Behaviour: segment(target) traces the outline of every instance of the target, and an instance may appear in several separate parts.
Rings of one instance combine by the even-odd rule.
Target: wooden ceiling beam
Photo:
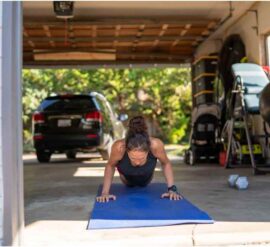
[[[96,40],[95,40],[97,36],[97,26],[96,25],[92,26],[92,39],[93,37],[92,41],[89,42],[92,42],[92,46],[95,47],[96,47]]]
[[[145,25],[140,25],[137,32],[135,39],[133,42],[132,48],[134,52],[135,51],[138,44],[139,44],[140,40],[145,28]]]
[[[93,33],[92,37],[74,37],[74,41],[79,42],[112,42],[116,39],[115,38],[114,36],[102,36],[97,37],[96,34],[96,30],[95,32],[95,36]],[[192,41],[196,39],[198,37],[197,35],[181,36],[169,35],[171,36],[160,36],[159,39],[161,41],[173,41],[178,40],[178,42],[182,40]],[[24,37],[24,41],[32,40],[34,42],[47,42],[51,41],[58,42],[63,42],[65,41],[65,37]],[[134,36],[132,35],[133,36],[128,36],[120,37],[122,36],[117,37],[118,42],[133,42],[134,40]],[[140,41],[154,41],[156,40],[156,36],[150,35],[152,36],[146,36],[140,37]]]
[[[99,43],[95,46],[90,42],[91,43],[87,42],[82,43],[80,42],[81,43],[77,43],[77,47],[80,48],[97,48],[99,47],[103,49],[115,49],[112,45],[112,43]],[[41,43],[37,43],[36,42],[35,47],[31,47],[31,49],[52,49],[52,48],[48,43],[44,42]],[[191,41],[181,41],[176,47],[175,45],[174,49],[185,47],[184,48],[192,47],[192,42],[196,40],[195,39]],[[140,43],[140,46],[138,46],[138,49],[145,49],[153,47],[153,41],[151,42],[146,42]],[[117,44],[117,49],[123,48],[124,49],[127,47],[131,48],[132,43],[130,42],[122,42]],[[170,49],[171,42],[160,42],[157,48],[159,49],[163,49],[165,48]],[[57,43],[57,49],[59,48],[68,49],[73,47],[68,46],[63,42],[61,43]],[[29,43],[25,41],[23,45],[24,49],[25,49],[29,47]]]
[[[163,26],[162,24],[161,30],[158,35],[157,39],[154,41],[153,46],[154,47],[156,47],[158,44],[160,40],[160,36],[161,38],[165,33],[169,26],[168,24],[164,24]]]
[[[46,36],[51,39],[52,36],[50,32],[50,28],[46,25],[44,25],[43,28]],[[49,42],[52,47],[55,47],[55,45],[54,41],[50,40]]]
[[[35,45],[31,39],[30,40],[29,35],[26,29],[24,27],[23,30],[23,36],[27,38],[29,38],[27,42],[29,45],[30,46],[34,48],[35,46]]]
[[[60,47],[52,48],[48,46],[35,49],[29,46],[24,48],[24,54],[27,53],[33,54],[31,53],[36,52],[49,53],[54,52],[52,53],[61,52],[97,52],[101,52],[101,53],[105,51],[110,52],[130,52],[130,47],[119,47],[116,49],[109,47],[100,49],[91,47],[80,47],[74,48]],[[185,53],[189,53],[193,52],[193,47],[191,46],[182,46],[178,48],[176,47],[173,51],[173,52],[182,54]],[[148,52],[146,53],[152,52],[152,46],[147,46],[149,47],[141,47],[136,50],[139,52]],[[165,47],[159,47],[159,51],[157,52],[163,53],[167,53],[171,51],[167,48],[169,47],[163,46]]]
[[[174,47],[178,44],[181,39],[183,39],[183,38],[189,29],[191,28],[192,24],[188,23],[190,24],[186,24],[184,28],[185,29],[182,29],[178,37],[179,38],[175,38],[177,39],[172,43],[171,47],[173,48]]]
[[[69,25],[85,26],[90,25],[102,26],[121,25],[148,25],[159,26],[164,24],[175,25],[182,25],[191,24],[194,26],[205,26],[210,23],[218,23],[219,20],[217,19],[206,20],[205,17],[199,18],[199,17],[191,19],[187,17],[187,18],[182,17],[180,18],[165,17],[161,18],[154,18],[144,17],[146,18],[140,17],[142,18],[103,18],[88,20],[75,21],[73,20],[69,21]],[[38,27],[43,25],[47,25],[53,27],[63,26],[64,22],[59,20],[59,21],[38,20],[24,19],[24,26],[29,27]]]
[[[179,29],[182,30],[185,26],[172,27],[168,24],[163,24],[163,25],[155,27],[153,27],[147,26],[147,31],[153,33],[155,33],[155,35],[158,35],[162,29],[163,26],[169,25],[169,31],[175,33],[179,33]],[[119,26],[121,26],[121,36],[127,36],[129,35],[124,33],[128,33],[132,32],[136,35],[138,27],[137,25],[136,28],[127,28],[122,25],[117,25],[115,26],[114,26],[110,29],[104,29],[101,27],[99,27],[99,31],[104,31],[102,32],[111,31],[115,32],[115,29]],[[39,36],[41,32],[42,28],[31,28],[27,27],[23,28],[28,32],[29,36]],[[73,28],[74,32],[85,34],[81,36],[86,36],[84,35],[89,33],[85,31],[92,30],[93,26],[87,26],[84,28],[78,28],[71,25]],[[208,29],[206,24],[205,26],[197,27],[191,26],[190,30],[194,32],[199,33],[207,29]],[[50,29],[51,33],[55,33],[59,34],[59,32],[65,32],[65,28],[64,25],[61,29],[57,28],[58,29],[50,27]],[[88,36],[92,36],[92,31],[90,35]]]
[[[198,36],[198,37],[193,43],[192,41],[192,46],[195,48],[196,47],[200,44],[215,30],[217,26],[217,22],[210,21],[207,26],[207,28],[203,31],[202,31],[200,36]]]
[[[77,43],[77,48],[89,48],[108,49],[115,49],[112,43],[97,43],[96,46],[93,46],[92,43]],[[183,41],[178,44],[178,45],[174,47],[174,49],[183,47],[188,48],[192,47],[192,42],[194,41]],[[35,48],[31,48],[34,49],[48,49],[52,48],[48,43],[44,42],[43,43],[39,43],[35,44]],[[153,43],[154,42],[145,42],[141,43],[140,41],[140,45],[136,48],[139,49],[144,49],[151,48]],[[160,43],[157,48],[159,50],[166,48],[164,49],[170,49],[171,42],[167,42],[165,43]],[[132,43],[128,42],[129,43],[118,43],[117,48],[117,49],[122,48],[124,48],[123,49],[132,47]],[[66,43],[56,43],[57,48],[61,48],[60,47],[68,49],[73,48],[69,45],[64,44]],[[29,47],[29,45],[25,44],[24,47],[25,48]]]
[[[182,59],[183,57],[186,58],[186,55],[178,54],[172,53],[174,54],[163,52],[165,53],[151,52],[123,52],[109,51],[103,50],[105,51],[99,50],[94,50],[82,51],[78,49],[72,51],[71,50],[63,51],[46,51],[28,52],[24,52],[24,55],[40,55],[53,54],[58,55],[56,54],[61,54],[66,53],[64,54],[81,53],[91,53],[110,54],[114,54],[117,56],[129,56],[133,58],[133,59],[143,57],[152,57],[165,59],[169,57],[172,59]]]
[[[115,37],[114,35],[115,39],[113,42],[113,47],[116,48],[118,43],[118,38],[120,34],[121,26],[122,25],[116,25],[115,30]]]
[[[72,25],[71,27],[70,25],[68,29],[69,29],[68,35],[69,33],[69,38],[71,41],[72,42],[71,45],[72,48],[76,48],[77,47],[76,40],[73,29]]]
[[[45,66],[48,67],[53,67],[74,66],[80,66],[95,65],[100,67],[100,68],[112,65],[123,65],[123,66],[131,64],[134,65],[147,64],[151,65],[158,64],[178,64],[187,63],[187,59],[175,60],[160,60],[156,59],[145,61],[144,59],[131,61],[126,59],[119,59],[115,61],[110,61],[106,60],[102,61],[103,60],[95,61],[60,61],[62,62],[56,61],[32,61],[28,60],[23,63],[24,68],[37,67]]]

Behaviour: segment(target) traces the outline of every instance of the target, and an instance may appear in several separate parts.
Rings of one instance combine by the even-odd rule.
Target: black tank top
[[[127,153],[126,151],[122,159],[118,162],[117,167],[118,171],[122,174],[126,176],[151,176],[153,173],[156,166],[157,160],[157,159],[149,150],[146,162],[144,165],[135,167],[135,166],[132,165]]]

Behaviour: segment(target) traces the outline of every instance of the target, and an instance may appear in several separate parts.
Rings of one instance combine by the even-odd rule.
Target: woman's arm
[[[163,173],[167,183],[167,186],[168,188],[173,186],[174,184],[174,178],[172,166],[170,160],[169,160],[165,150],[164,145],[162,141],[156,138],[151,138],[151,150],[154,156],[161,162]],[[182,198],[178,193],[177,191],[168,191],[168,193],[166,193],[162,194],[162,198],[167,197],[174,200],[178,200]]]
[[[151,150],[153,154],[161,163],[163,170],[164,175],[167,183],[168,187],[171,187],[173,184],[174,186],[174,179],[172,167],[171,163],[167,156],[164,146],[163,142],[160,140],[156,138],[152,138],[151,143]]]
[[[102,192],[100,196],[98,198],[97,196],[97,201],[102,202],[107,202],[111,199],[115,200],[117,198],[113,195],[110,195],[110,189],[115,171],[115,167],[119,161],[120,160],[121,160],[124,154],[123,149],[123,141],[121,140],[117,141],[112,145],[111,153],[108,161],[105,168],[104,175],[104,179]]]

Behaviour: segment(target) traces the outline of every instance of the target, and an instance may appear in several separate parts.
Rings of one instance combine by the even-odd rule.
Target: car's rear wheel
[[[184,153],[184,163],[187,165],[189,165],[189,154],[190,156],[189,150],[185,150]]]
[[[190,149],[189,152],[189,164],[192,166],[194,166],[196,162],[196,154],[194,150]]]
[[[78,153],[74,150],[70,150],[66,151],[66,157],[69,159],[76,159],[76,154]]]
[[[47,151],[41,150],[36,150],[36,154],[37,158],[40,163],[45,163],[49,162],[51,157],[51,153]]]

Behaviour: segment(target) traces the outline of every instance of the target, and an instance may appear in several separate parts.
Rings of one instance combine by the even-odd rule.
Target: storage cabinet
[[[194,94],[201,92],[199,91],[208,90],[212,90],[214,89],[215,77],[216,76],[203,76],[199,78],[198,79],[193,81],[194,87]]]
[[[202,104],[204,104],[213,103],[214,99],[213,95],[213,91],[205,91],[207,92],[202,92],[194,96],[195,100],[195,102],[196,106]]]
[[[195,61],[194,60],[193,67],[193,74],[194,78],[195,78],[203,74],[215,74],[217,69],[218,57],[216,56],[204,56],[202,57],[201,57]]]
[[[214,89],[216,74],[218,60],[218,56],[202,56],[193,62],[192,67],[192,85],[193,105],[194,107],[200,104],[204,104],[213,103],[214,101]]]

